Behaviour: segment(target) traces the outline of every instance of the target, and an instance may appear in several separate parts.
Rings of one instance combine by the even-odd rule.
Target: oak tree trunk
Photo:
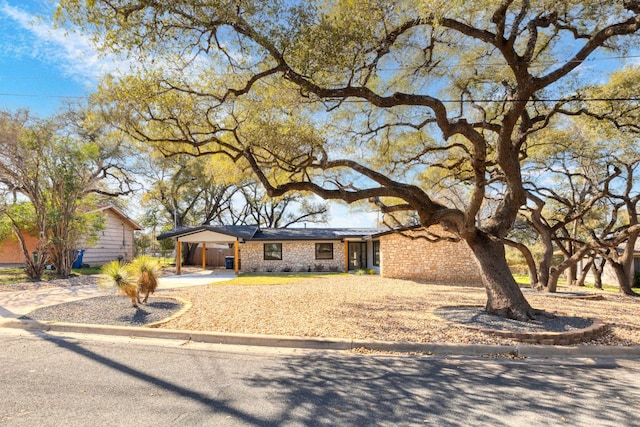
[[[630,276],[628,269],[622,263],[610,261],[610,265],[611,265],[616,275],[619,284],[620,290],[624,295],[635,296],[640,296],[634,292],[632,288],[633,284],[633,276]]]
[[[523,321],[533,320],[536,312],[528,303],[510,271],[505,256],[504,243],[493,240],[484,233],[477,232],[474,237],[467,241],[474,255],[480,269],[482,281],[487,293],[486,313],[493,315]]]

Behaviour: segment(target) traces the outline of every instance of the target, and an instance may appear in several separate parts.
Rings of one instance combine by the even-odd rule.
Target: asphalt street
[[[356,354],[347,352],[235,347],[149,339],[82,336],[59,336],[48,333],[1,329],[0,372],[2,396],[0,400],[0,426],[149,426],[153,425],[256,426],[471,426],[640,426],[640,362],[622,359],[551,359],[440,358],[412,355]]]

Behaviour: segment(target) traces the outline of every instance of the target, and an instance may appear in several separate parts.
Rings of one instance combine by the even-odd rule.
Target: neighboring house
[[[160,235],[157,239],[175,238],[178,242],[200,244],[203,266],[209,265],[207,252],[208,248],[226,247],[233,248],[234,259],[227,267],[239,272],[324,271],[348,271],[371,269],[385,277],[450,282],[476,283],[480,281],[479,271],[465,242],[432,242],[424,238],[425,232],[420,229],[407,230],[401,233],[387,230],[367,228],[301,228],[261,229],[256,226],[199,226],[180,228]],[[178,271],[181,263],[180,245],[177,245]]]
[[[95,244],[88,246],[81,242],[77,248],[84,250],[82,263],[93,266],[100,265],[118,259],[131,260],[134,256],[134,232],[143,228],[115,206],[108,205],[95,210],[105,215],[105,228],[98,232],[98,239]],[[20,244],[12,234],[8,239],[0,243],[0,264],[24,264],[24,257]],[[37,238],[26,233],[24,233],[29,253],[34,253],[37,242]]]
[[[607,261],[604,266],[603,272],[601,277],[603,285],[614,286],[619,286],[618,280],[614,270]],[[640,274],[640,238],[636,243],[634,250],[634,261],[632,267],[632,276]],[[586,282],[594,282],[593,267],[592,267],[586,277]],[[581,269],[583,265],[584,261],[582,261],[579,266],[579,269]],[[624,251],[622,247],[618,248],[620,252]],[[600,262],[601,258],[596,261]]]
[[[119,259],[128,261],[133,259],[135,247],[134,240],[134,232],[138,230],[142,230],[142,227],[130,218],[122,211],[118,208],[112,205],[107,205],[96,210],[101,211],[105,217],[105,228],[98,232],[98,238],[97,242],[89,246],[81,242],[78,248],[84,250],[82,263],[94,266],[101,265],[111,261]]]
[[[0,264],[24,264],[24,255],[20,243],[13,233],[10,233],[9,237],[0,243]],[[35,253],[38,241],[37,236],[28,232],[22,232],[29,254]]]

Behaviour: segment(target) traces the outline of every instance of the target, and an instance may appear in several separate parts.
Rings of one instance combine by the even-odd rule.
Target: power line
[[[0,97],[19,97],[42,98],[47,98],[70,99],[84,99],[89,97],[85,96],[79,95],[81,96],[67,95],[54,95],[34,94],[30,94],[8,93],[0,93]]]
[[[444,103],[518,103],[541,102],[640,102],[640,97],[620,97],[610,98],[598,97],[596,98],[581,98],[573,99],[553,98],[531,99],[454,99],[440,99],[439,102]],[[71,95],[54,95],[32,94],[4,93],[0,93],[0,97],[19,97],[42,98],[75,99],[86,99],[90,95],[81,95],[77,96]],[[335,99],[335,102],[362,103],[366,103],[370,101],[359,99],[353,99],[349,100]],[[326,100],[331,102],[331,99]]]

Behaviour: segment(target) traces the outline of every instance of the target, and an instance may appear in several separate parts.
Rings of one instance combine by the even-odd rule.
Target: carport
[[[256,226],[201,226],[192,228],[179,228],[158,236],[158,240],[162,240],[168,238],[176,238],[176,273],[180,276],[182,267],[182,247],[181,243],[194,243],[202,246],[202,267],[206,269],[206,249],[207,245],[221,244],[233,246],[234,252],[234,258],[233,267],[235,274],[239,274],[240,258],[239,244],[252,237],[259,228]]]

